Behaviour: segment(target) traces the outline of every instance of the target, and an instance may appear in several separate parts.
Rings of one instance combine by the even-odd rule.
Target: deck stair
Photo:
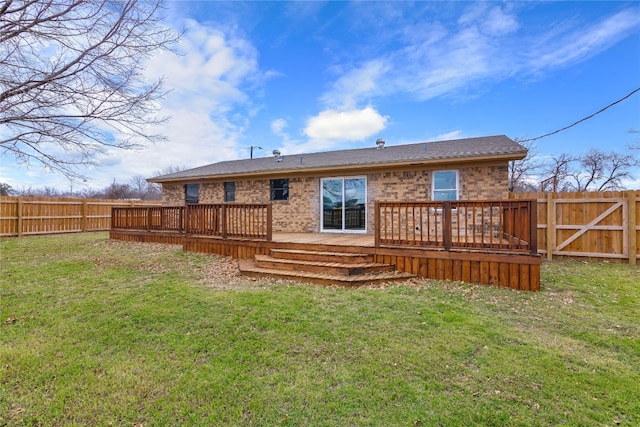
[[[254,277],[274,277],[326,285],[355,286],[405,280],[415,276],[396,271],[392,265],[377,263],[373,262],[373,255],[367,254],[320,250],[276,249],[270,249],[270,255],[256,255],[254,260],[241,260],[239,264],[240,270],[243,275]]]

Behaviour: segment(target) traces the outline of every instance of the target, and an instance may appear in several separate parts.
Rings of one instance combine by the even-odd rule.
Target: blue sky
[[[640,2],[593,1],[537,2],[376,2],[364,1],[262,2],[182,1],[169,3],[167,24],[186,31],[179,48],[181,56],[164,53],[151,59],[147,71],[150,78],[165,77],[165,88],[171,91],[163,101],[161,113],[172,117],[160,130],[169,140],[135,151],[111,151],[100,159],[101,167],[87,170],[87,187],[101,188],[115,181],[126,182],[134,175],[148,176],[168,166],[198,166],[218,161],[249,157],[249,147],[258,145],[253,156],[268,156],[275,148],[286,154],[372,146],[377,138],[384,138],[388,145],[499,134],[530,139],[559,129],[593,113],[640,87]],[[640,92],[576,127],[535,142],[539,157],[563,153],[580,154],[594,148],[626,152],[626,145],[639,136],[628,129],[640,129]],[[71,185],[65,177],[34,169],[16,167],[10,158],[3,158],[0,179],[16,188],[52,186],[67,190]],[[640,188],[640,170],[629,187]]]

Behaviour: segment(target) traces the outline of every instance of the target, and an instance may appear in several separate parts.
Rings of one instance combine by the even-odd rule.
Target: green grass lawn
[[[189,425],[390,426],[548,425],[587,426],[640,426],[640,267],[611,263],[555,262],[542,264],[542,292],[535,293],[448,282],[422,280],[404,284],[355,289],[333,288],[237,277],[230,259],[182,252],[180,246],[110,242],[106,233],[1,239],[0,322],[0,426],[118,425],[133,426]]]

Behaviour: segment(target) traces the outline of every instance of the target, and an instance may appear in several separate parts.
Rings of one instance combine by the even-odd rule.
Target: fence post
[[[450,251],[452,243],[452,220],[451,203],[448,201],[443,201],[443,243],[445,251]]]
[[[546,243],[547,259],[552,260],[553,245],[555,238],[555,208],[553,204],[553,193],[547,193],[547,228]]]
[[[17,235],[18,237],[22,237],[22,233],[23,221],[22,222],[23,210],[22,197],[18,197],[17,202]]]
[[[147,219],[146,230],[149,231],[150,231],[151,227],[152,216],[152,212],[150,207],[146,207],[146,213]]]
[[[629,253],[629,264],[636,265],[637,261],[637,202],[636,191],[632,190],[628,192],[629,196],[628,203],[629,203],[628,210],[628,231]]]
[[[81,231],[86,233],[87,229],[87,203],[86,199],[82,199],[81,210]]]
[[[535,199],[529,202],[529,208],[530,212],[529,214],[529,218],[530,248],[530,255],[537,255],[538,251],[537,226],[537,200]]]

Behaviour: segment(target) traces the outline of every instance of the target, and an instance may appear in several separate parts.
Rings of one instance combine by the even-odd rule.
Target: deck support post
[[[444,201],[442,211],[443,209],[443,245],[445,251],[450,251],[452,243],[452,222],[451,201]]]
[[[267,242],[272,240],[272,234],[273,230],[272,223],[272,207],[273,205],[271,203],[267,205],[266,222],[266,228],[267,226],[266,233],[266,238]]]
[[[380,246],[380,240],[381,236],[380,223],[381,216],[380,209],[380,205],[379,201],[375,201],[374,204],[374,247],[379,248]]]

